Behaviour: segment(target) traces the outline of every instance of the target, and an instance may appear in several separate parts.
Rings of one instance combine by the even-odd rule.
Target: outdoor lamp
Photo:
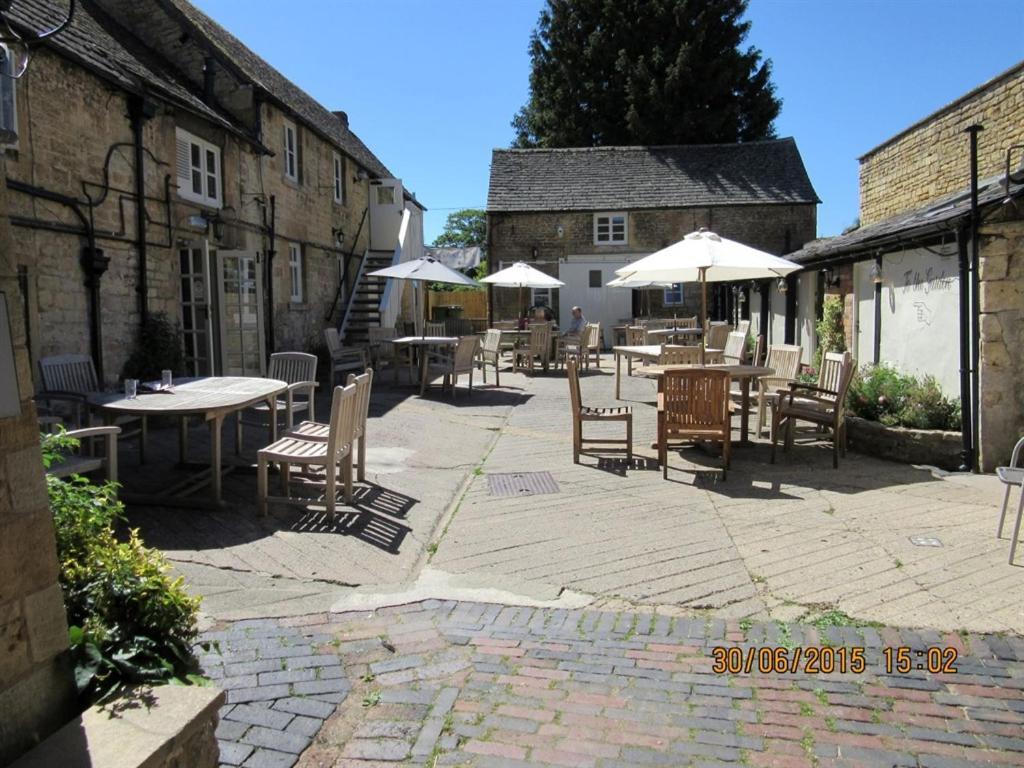
[[[343,246],[345,235],[342,227],[338,227],[336,228],[332,228],[331,233],[333,238],[337,244],[339,248]]]
[[[780,293],[786,293],[788,290],[788,286],[785,277],[779,277],[777,281],[777,288]]]
[[[880,285],[883,281],[883,275],[881,265],[877,260],[872,266],[870,273],[871,281],[876,285]]]
[[[835,270],[831,267],[826,267],[821,270],[825,286],[836,286],[839,282],[839,277]]]
[[[3,59],[0,71],[3,75],[14,78],[20,78],[27,69],[31,55],[30,46],[59,32],[71,22],[75,7],[75,0],[69,0],[68,14],[62,22],[51,30],[35,35],[24,37],[13,29],[7,17],[14,0],[0,0],[0,55]]]

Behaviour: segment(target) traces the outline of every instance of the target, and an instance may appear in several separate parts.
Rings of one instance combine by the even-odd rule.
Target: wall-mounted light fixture
[[[533,260],[537,260],[539,255],[539,249],[535,244],[531,249],[531,255]]]
[[[874,285],[880,285],[883,281],[883,273],[880,260],[876,260],[873,264],[870,271],[870,276]]]
[[[821,269],[824,285],[827,287],[832,287],[839,284],[840,280],[838,271],[832,267],[825,267]]]
[[[562,238],[564,235],[564,226],[560,224],[556,227],[556,233],[558,238]]]
[[[368,173],[365,169],[359,168],[353,179],[353,180],[357,182],[365,181],[369,177]]]
[[[778,292],[782,293],[786,293],[788,290],[788,285],[786,279],[783,277],[779,277],[777,281],[777,288]]]
[[[68,13],[62,22],[48,31],[27,37],[23,37],[12,28],[7,17],[14,0],[0,0],[0,56],[3,60],[0,64],[0,74],[14,78],[20,78],[27,69],[31,55],[31,47],[41,41],[58,33],[68,25],[72,20],[75,8],[75,0],[69,0]]]
[[[345,234],[343,228],[339,227],[335,228],[332,227],[331,232],[332,237],[340,249],[344,245]]]

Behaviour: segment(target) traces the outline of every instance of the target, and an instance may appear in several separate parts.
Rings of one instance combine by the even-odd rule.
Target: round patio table
[[[212,503],[218,507],[221,503],[222,477],[221,464],[222,424],[227,415],[263,401],[269,405],[270,442],[277,440],[277,396],[287,390],[287,382],[271,379],[248,377],[200,377],[178,379],[170,390],[140,391],[136,399],[128,399],[121,393],[93,393],[86,398],[92,409],[100,412],[108,423],[117,415],[153,416],[160,415],[181,417],[180,452],[183,463],[186,437],[184,416],[200,416],[209,423],[211,447],[209,475]],[[184,496],[194,492],[206,484],[205,469],[200,478],[192,478],[168,488],[153,502],[159,504],[181,503]],[[236,452],[241,448],[236,443]],[[187,492],[178,494],[186,488]]]

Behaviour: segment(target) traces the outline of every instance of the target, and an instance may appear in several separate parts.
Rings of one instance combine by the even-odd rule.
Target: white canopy
[[[722,237],[712,232],[703,229],[687,235],[678,242],[617,270],[616,274],[631,280],[660,281],[675,283],[703,281],[720,282],[782,277],[802,268],[798,264]]]
[[[563,286],[564,282],[546,274],[524,262],[520,261],[511,266],[494,273],[482,279],[481,282],[503,287],[553,288]]]
[[[654,281],[642,279],[636,279],[624,277],[618,277],[606,283],[606,287],[619,287],[633,289],[660,288],[670,288],[675,283],[667,281]]]
[[[480,287],[478,283],[465,275],[446,266],[436,259],[429,257],[422,257],[371,272],[368,276],[377,276],[393,278],[465,285],[476,287]]]

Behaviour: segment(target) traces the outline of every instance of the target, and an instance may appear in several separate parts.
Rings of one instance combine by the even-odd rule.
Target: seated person
[[[572,317],[566,329],[561,335],[564,336],[580,336],[583,330],[586,326],[587,322],[579,305],[572,307]]]
[[[531,315],[534,320],[540,322],[551,322],[554,318],[554,314],[550,307],[542,304],[538,304],[531,307],[530,312]]]

